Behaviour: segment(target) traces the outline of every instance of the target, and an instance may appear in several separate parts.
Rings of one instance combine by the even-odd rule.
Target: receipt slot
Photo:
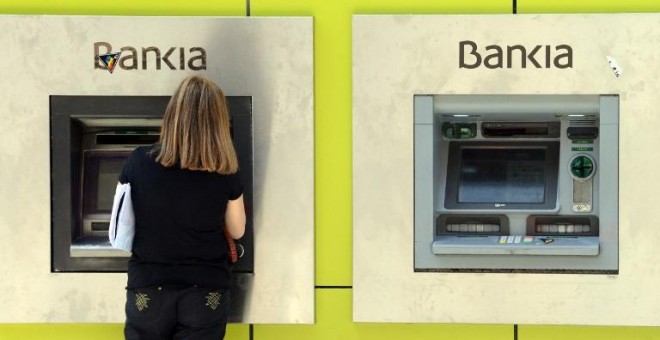
[[[618,132],[619,98],[614,95],[437,95],[433,96],[415,96],[414,116],[415,120],[415,271],[458,271],[571,272],[618,273]]]
[[[129,253],[111,248],[107,236],[113,197],[119,174],[125,162],[134,148],[141,145],[149,145],[158,141],[162,116],[169,100],[168,96],[50,96],[50,107],[52,252],[52,272],[109,272],[126,271]],[[237,244],[241,257],[232,269],[237,272],[252,273],[254,265],[253,239],[252,174],[252,121],[250,97],[227,97],[232,123],[232,135],[238,158],[245,191],[244,195],[247,217],[246,234]]]

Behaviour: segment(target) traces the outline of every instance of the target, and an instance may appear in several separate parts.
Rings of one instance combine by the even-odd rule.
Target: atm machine
[[[414,97],[415,217],[415,271],[566,272],[618,274],[618,132],[619,98],[614,95],[420,95]]]
[[[107,235],[113,198],[119,175],[125,161],[135,147],[154,143],[158,141],[162,116],[169,100],[169,96],[50,96],[50,107],[52,246],[52,272],[117,272],[126,271],[130,253],[111,248]],[[244,195],[247,219],[245,236],[237,242],[240,259],[233,267],[234,272],[246,274],[253,273],[254,265],[253,235],[252,144],[252,98],[244,96],[228,96],[227,100],[232,122],[231,132],[237,153],[245,191]]]

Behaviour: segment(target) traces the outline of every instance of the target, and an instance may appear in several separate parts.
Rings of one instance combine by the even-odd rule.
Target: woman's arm
[[[246,217],[245,212],[243,195],[234,200],[228,200],[227,207],[225,215],[225,226],[229,233],[233,239],[239,239],[243,236],[245,231]]]

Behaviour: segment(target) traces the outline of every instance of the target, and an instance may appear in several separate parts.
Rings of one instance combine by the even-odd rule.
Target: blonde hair
[[[218,85],[208,78],[200,76],[189,76],[183,80],[174,93],[169,102],[164,115],[158,148],[154,151],[158,154],[155,160],[167,168],[178,164],[182,169],[197,170],[227,174],[238,172],[238,162],[230,134],[230,119],[225,97]]]

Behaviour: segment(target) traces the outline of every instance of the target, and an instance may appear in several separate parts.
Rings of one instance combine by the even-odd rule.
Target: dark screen
[[[461,150],[461,162],[458,189],[458,203],[544,203],[545,197],[545,178],[546,148],[483,148],[479,149],[465,148]]]
[[[84,153],[84,160],[83,193],[82,201],[83,205],[83,214],[102,214],[111,212],[114,196],[118,182],[118,178],[124,164],[130,155],[130,151],[90,151]]]
[[[114,195],[118,181],[118,176],[122,169],[125,159],[119,158],[112,158],[108,159],[99,159],[98,174],[97,205],[96,209],[102,211],[108,211],[112,210],[112,207]]]

